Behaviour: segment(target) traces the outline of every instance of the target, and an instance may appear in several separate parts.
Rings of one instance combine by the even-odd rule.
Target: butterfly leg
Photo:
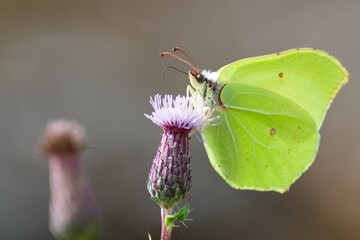
[[[192,86],[188,85],[186,89],[186,96],[188,97],[196,95],[196,91]]]

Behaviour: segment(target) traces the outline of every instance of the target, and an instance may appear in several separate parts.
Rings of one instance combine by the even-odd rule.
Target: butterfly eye
[[[205,77],[201,74],[198,74],[196,77],[197,82],[202,83],[205,81]]]

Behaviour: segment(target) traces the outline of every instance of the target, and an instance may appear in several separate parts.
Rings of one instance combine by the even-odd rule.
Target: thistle
[[[167,95],[163,98],[158,94],[154,98],[150,98],[150,102],[155,111],[150,115],[144,115],[150,119],[163,130],[162,138],[155,157],[153,160],[148,177],[147,186],[148,191],[152,199],[161,207],[163,227],[161,235],[161,239],[170,239],[172,224],[165,226],[166,217],[172,214],[172,208],[188,196],[191,185],[190,152],[190,138],[193,133],[197,131],[201,131],[212,121],[217,118],[211,118],[212,112],[200,98],[179,96],[175,98],[171,95]]]
[[[57,120],[47,124],[41,142],[41,152],[48,158],[49,166],[50,194],[51,192],[49,211],[49,224],[50,230],[56,239],[63,240],[72,240],[76,239],[89,240],[98,239],[100,231],[100,212],[89,180],[81,164],[80,158],[82,150],[85,148],[85,140],[86,136],[84,128],[74,121],[61,120]]]

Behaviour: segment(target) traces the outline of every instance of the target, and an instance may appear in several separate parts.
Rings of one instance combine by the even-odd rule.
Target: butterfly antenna
[[[187,61],[182,58],[181,58],[174,54],[169,52],[162,52],[164,53],[160,53],[160,57],[162,57],[169,56],[174,58],[186,64],[196,72],[197,72],[197,68],[195,67]]]
[[[196,63],[190,55],[185,52],[187,51],[185,51],[179,47],[175,47],[171,50],[173,51],[176,52],[174,51],[179,51],[183,54],[192,62],[195,67],[195,68],[199,69],[198,65]]]
[[[172,69],[177,71],[186,75],[188,75],[186,72],[172,66],[166,66],[163,70],[162,76],[163,84],[164,86],[165,80],[165,73],[167,69]]]
[[[164,76],[167,69],[172,69],[177,71],[186,75],[188,75],[188,73],[186,73],[186,72],[172,66],[166,66],[163,70],[163,79],[164,81]]]

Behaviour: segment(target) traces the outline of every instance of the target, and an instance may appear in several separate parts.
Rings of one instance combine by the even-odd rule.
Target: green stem
[[[161,207],[161,221],[162,223],[161,236],[160,240],[171,240],[171,234],[173,226],[173,224],[169,225],[171,226],[166,226],[166,216],[171,215],[172,213],[172,208],[168,209]]]

